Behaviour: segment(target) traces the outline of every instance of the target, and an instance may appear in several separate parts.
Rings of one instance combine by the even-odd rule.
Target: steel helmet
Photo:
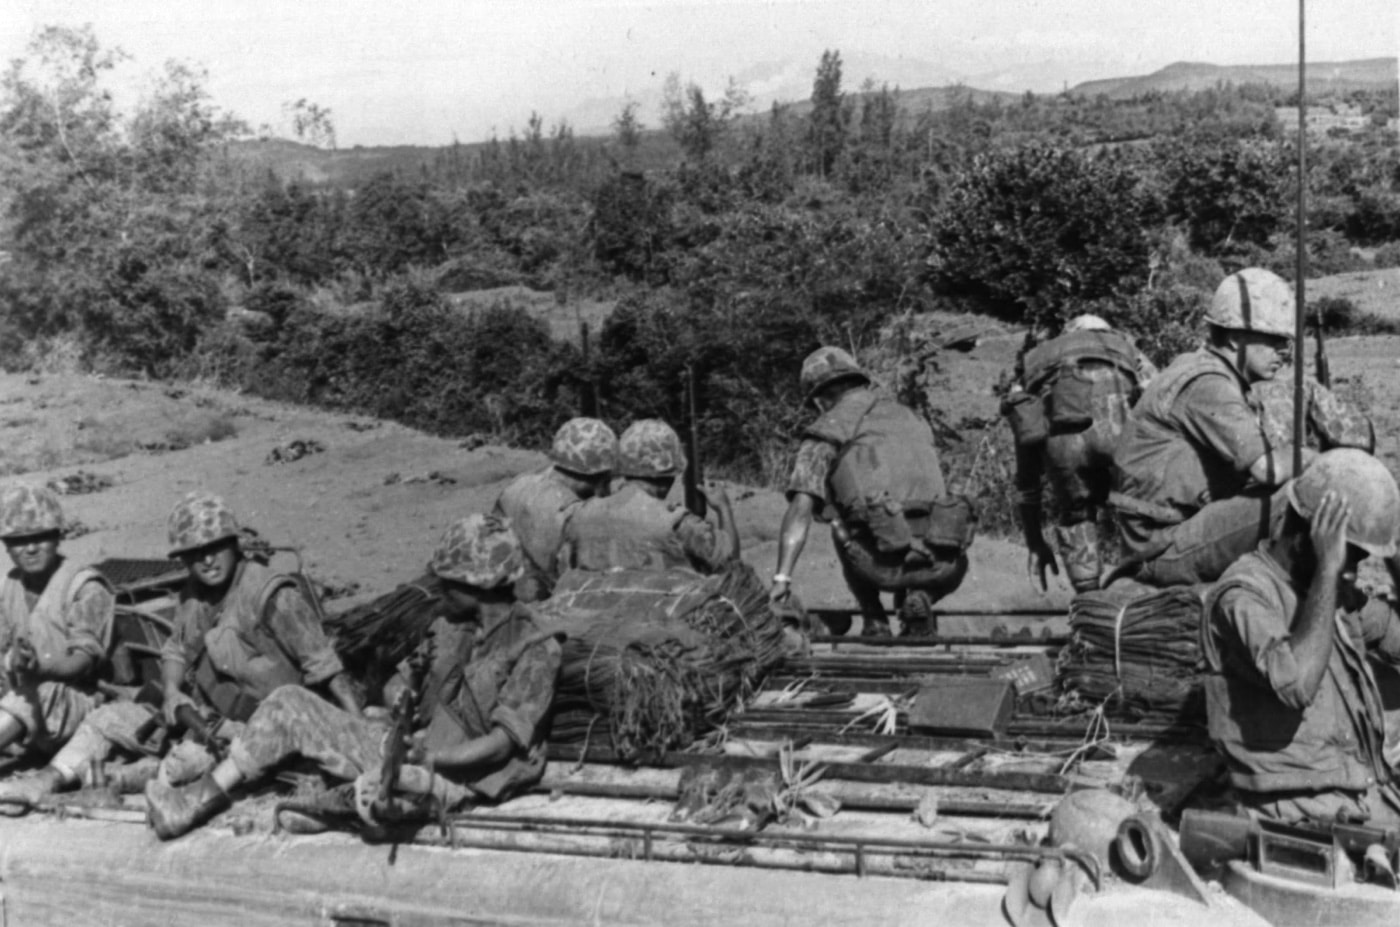
[[[1226,329],[1253,332],[1290,338],[1295,335],[1295,297],[1289,284],[1273,272],[1260,268],[1248,268],[1227,276],[1217,288],[1205,318],[1209,324]]]
[[[804,360],[801,371],[800,382],[806,400],[810,401],[817,392],[830,383],[840,378],[855,377],[869,384],[870,378],[849,353],[838,347],[824,346],[809,354]]]
[[[170,547],[169,556],[173,558],[185,552],[198,549],[226,539],[239,537],[240,530],[232,511],[220,497],[202,492],[191,492],[178,502],[169,515],[167,526],[168,539]]]
[[[450,526],[442,537],[429,564],[430,571],[440,578],[458,582],[482,589],[491,589],[514,582],[525,572],[525,559],[520,543],[508,519],[492,514],[470,514]]]
[[[1137,811],[1136,805],[1124,798],[1104,789],[1086,789],[1071,793],[1057,803],[1051,814],[1048,831],[1049,842],[1055,846],[1071,845],[1094,854],[1105,868],[1109,865],[1112,845],[1122,821]]]
[[[618,440],[611,428],[598,419],[579,417],[566,422],[555,434],[549,456],[556,467],[584,476],[601,475],[614,469],[616,463]]]
[[[1350,506],[1346,540],[1377,557],[1387,557],[1395,554],[1397,529],[1400,524],[1400,491],[1392,474],[1380,460],[1358,449],[1344,448],[1324,452],[1298,477],[1288,483],[1287,492],[1291,505],[1304,518],[1311,519],[1326,492],[1337,492]]]
[[[1109,323],[1099,316],[1092,314],[1083,314],[1070,319],[1064,327],[1065,334],[1090,331],[1108,331],[1113,328]]]
[[[64,519],[59,501],[56,495],[47,488],[21,484],[6,488],[0,496],[0,538],[17,538],[41,535],[64,530]]]
[[[626,429],[619,441],[618,473],[625,477],[655,478],[674,477],[682,473],[688,464],[677,433],[665,422],[655,419],[646,419],[635,422]]]

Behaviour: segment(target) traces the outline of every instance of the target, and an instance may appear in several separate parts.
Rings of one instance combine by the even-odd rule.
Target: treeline
[[[893,318],[934,308],[969,310],[1042,326],[1093,309],[1137,330],[1160,359],[1190,341],[1202,303],[1224,272],[1247,263],[1292,268],[1294,155],[1267,88],[1229,86],[1120,102],[1064,96],[983,99],[956,89],[944,108],[913,110],[889,87],[844,88],[838,52],[822,55],[808,105],[751,116],[737,87],[714,99],[697,87],[668,81],[662,126],[642,126],[634,106],[619,112],[612,139],[588,141],[532,116],[523,134],[482,146],[444,148],[431,163],[340,189],[283,180],[248,158],[236,122],[209,101],[198,71],[172,65],[132,113],[117,112],[102,82],[117,60],[87,31],[46,29],[3,79],[0,115],[7,262],[0,269],[0,363],[12,368],[74,361],[90,369],[215,378],[264,395],[389,416],[444,434],[484,433],[538,443],[589,397],[615,423],[646,415],[682,419],[682,371],[690,364],[701,374],[701,434],[711,460],[737,475],[774,479],[784,468],[783,448],[802,418],[795,382],[801,356],[823,341],[867,350]],[[1400,156],[1391,137],[1375,126],[1346,141],[1326,140],[1309,151],[1310,261],[1318,274],[1400,261]],[[580,345],[553,341],[546,324],[505,302],[474,314],[453,308],[444,294],[519,284],[553,292],[562,312],[582,296],[617,300],[585,364]]]

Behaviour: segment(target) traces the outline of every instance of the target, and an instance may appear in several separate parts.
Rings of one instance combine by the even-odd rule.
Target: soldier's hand
[[[1339,574],[1346,564],[1346,530],[1350,511],[1349,506],[1341,496],[1329,490],[1323,496],[1311,519],[1310,538],[1319,569],[1334,575]]]
[[[1029,548],[1027,558],[1027,570],[1029,579],[1033,585],[1038,583],[1040,591],[1046,592],[1048,588],[1047,570],[1059,577],[1060,571],[1054,551],[1042,537],[1038,543],[1032,543]]]
[[[792,596],[790,579],[779,579],[775,578],[769,594],[770,605],[777,606],[784,605]]]
[[[408,764],[418,766],[423,765],[427,762],[428,754],[425,731],[418,731],[409,736],[404,761]]]

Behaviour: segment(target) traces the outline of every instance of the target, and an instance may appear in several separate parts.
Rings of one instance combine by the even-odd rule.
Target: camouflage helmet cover
[[[178,502],[172,510],[168,519],[167,530],[170,549],[169,556],[173,558],[182,553],[198,549],[226,539],[238,537],[240,530],[232,511],[220,497],[204,492],[191,492]]]
[[[64,516],[57,496],[47,488],[21,484],[7,488],[0,496],[0,538],[17,538],[44,534],[64,530]]]
[[[618,440],[611,428],[596,418],[577,417],[566,422],[555,434],[549,456],[552,462],[559,468],[585,476],[599,475],[611,471],[616,465]]]
[[[1291,339],[1295,334],[1295,296],[1289,284],[1273,272],[1260,268],[1246,268],[1226,277],[1217,289],[1205,317],[1207,322],[1220,328],[1266,334]]]
[[[469,515],[450,526],[442,537],[429,564],[430,571],[440,578],[458,582],[482,589],[491,589],[514,582],[524,574],[525,560],[520,543],[508,520],[497,515],[476,513]]]
[[[817,392],[833,381],[847,377],[857,377],[868,383],[870,378],[849,353],[838,347],[824,346],[809,354],[804,360],[802,367],[800,381],[805,398],[810,401]]]
[[[688,464],[677,433],[666,422],[655,419],[645,419],[635,422],[626,429],[619,442],[618,472],[625,477],[652,478],[674,477],[683,472]]]

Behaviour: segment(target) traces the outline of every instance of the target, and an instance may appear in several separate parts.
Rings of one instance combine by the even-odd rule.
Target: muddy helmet
[[[1396,552],[1397,529],[1400,525],[1400,491],[1392,474],[1380,460],[1358,449],[1344,448],[1323,453],[1298,477],[1287,485],[1287,494],[1292,507],[1304,518],[1311,519],[1326,492],[1337,492],[1350,506],[1346,540],[1375,556],[1387,558]]]
[[[63,531],[64,521],[62,510],[57,496],[47,488],[22,484],[8,487],[0,496],[0,538],[18,538]]]
[[[1295,335],[1295,297],[1289,284],[1273,272],[1260,268],[1248,268],[1227,276],[1217,289],[1205,317],[1209,324],[1223,329],[1253,332],[1289,338]]]
[[[564,470],[584,476],[601,475],[614,469],[616,463],[618,440],[611,428],[598,419],[579,417],[566,422],[555,434],[549,456],[554,465]]]
[[[1092,331],[1109,331],[1112,327],[1108,322],[1099,316],[1092,314],[1082,314],[1071,319],[1066,323],[1064,329],[1065,334]]]
[[[240,530],[232,511],[220,497],[205,492],[191,492],[178,502],[169,515],[167,526],[168,540],[170,547],[169,556],[174,558],[183,553],[201,548],[229,538],[238,538]]]
[[[655,419],[646,419],[635,422],[626,429],[619,441],[618,473],[624,477],[645,478],[675,477],[682,473],[687,465],[687,459],[677,433],[665,422]]]
[[[492,514],[470,514],[450,526],[442,537],[429,564],[430,571],[440,578],[465,584],[481,589],[491,589],[515,582],[525,572],[525,560],[521,545],[508,519]]]
[[[824,387],[836,380],[844,378],[858,378],[867,383],[871,382],[870,378],[849,353],[838,347],[824,346],[811,353],[804,359],[801,372],[800,383],[805,398],[808,402]]]

